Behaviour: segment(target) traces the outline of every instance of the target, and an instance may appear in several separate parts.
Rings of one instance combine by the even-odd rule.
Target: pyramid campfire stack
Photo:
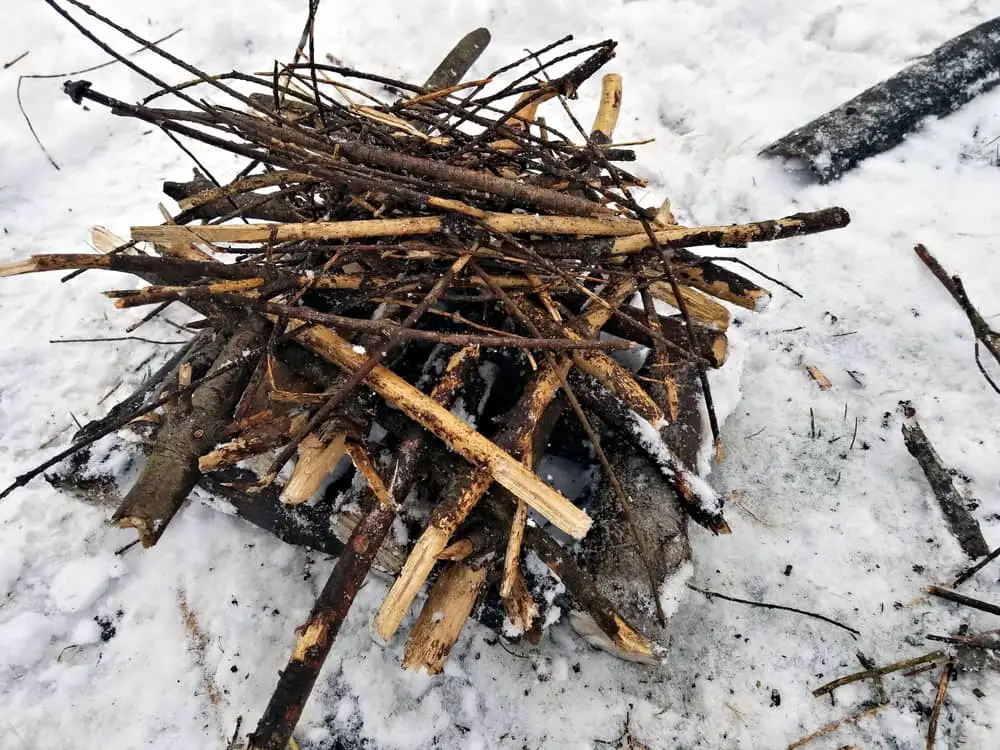
[[[650,603],[657,607],[659,540],[649,534],[631,484],[615,472],[622,456],[649,464],[691,520],[717,533],[728,533],[721,499],[695,472],[699,449],[722,449],[705,371],[725,364],[730,311],[716,300],[759,311],[770,292],[689,249],[700,246],[737,247],[844,227],[850,217],[839,207],[744,225],[687,228],[676,223],[668,206],[642,208],[630,193],[645,182],[624,168],[637,153],[612,139],[623,93],[618,75],[604,75],[594,126],[584,132],[566,102],[616,54],[612,40],[568,51],[569,37],[470,83],[459,82],[489,38],[484,29],[467,36],[423,87],[339,66],[298,61],[266,75],[208,75],[119,28],[193,76],[188,84],[163,87],[138,105],[119,101],[80,81],[65,84],[71,97],[156,126],[181,144],[193,142],[246,157],[246,168],[226,185],[198,171],[193,181],[163,186],[181,209],[158,226],[135,226],[129,242],[94,233],[99,254],[36,255],[0,269],[0,275],[102,268],[133,274],[150,285],[106,292],[119,307],[185,305],[201,314],[190,342],[126,401],[79,432],[72,447],[17,480],[17,487],[52,467],[52,481],[66,481],[66,456],[79,468],[98,442],[124,428],[152,424],[144,467],[113,515],[117,525],[136,528],[144,546],[154,545],[196,485],[229,499],[239,514],[287,539],[340,555],[304,627],[250,746],[283,749],[358,589],[373,566],[396,577],[373,622],[382,639],[393,639],[426,583],[433,582],[405,648],[405,666],[440,671],[467,618],[495,603],[494,621],[537,641],[546,601],[538,561],[557,577],[574,609],[584,612],[620,653],[643,661],[656,657],[656,647],[574,554],[574,542],[608,523],[634,548]],[[617,513],[592,513],[543,480],[534,469],[559,447],[595,471]],[[565,135],[538,115],[544,102],[576,129]]]

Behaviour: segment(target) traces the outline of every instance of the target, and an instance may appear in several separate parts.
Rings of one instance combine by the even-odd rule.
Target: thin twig
[[[856,723],[863,718],[873,715],[883,709],[885,705],[875,705],[843,718],[829,723],[812,733],[788,745],[787,750],[794,750],[807,744],[813,740],[831,733],[843,726]]]
[[[958,576],[952,584],[952,587],[957,587],[970,579],[988,564],[1000,557],[1000,547],[997,547],[975,565],[969,567]]]
[[[97,70],[118,63],[119,59],[113,59],[104,63],[73,71],[51,74],[32,74],[20,76],[16,87],[16,98],[20,112],[35,141],[53,167],[57,170],[61,168],[42,143],[23,105],[21,97],[21,89],[22,81],[26,79],[40,80],[44,79],[65,78]],[[150,44],[158,44],[168,40],[183,29],[178,29]],[[129,54],[129,57],[134,56],[148,49],[150,45],[146,44]],[[29,53],[25,52],[20,56],[3,67],[8,68]]]
[[[1000,387],[988,374],[980,359],[979,352],[980,343],[984,346],[998,364],[1000,364],[1000,334],[992,330],[971,302],[964,288],[961,278],[957,275],[949,276],[942,266],[923,244],[917,244],[914,249],[917,255],[930,270],[958,304],[969,320],[976,338],[976,361],[979,368],[992,388],[1000,394]]]
[[[155,340],[137,336],[121,336],[119,337],[89,338],[77,338],[57,339],[49,340],[49,344],[80,343],[88,343],[111,342],[127,341],[131,340],[160,345],[182,345],[190,342],[184,340],[176,341],[171,341]]]
[[[688,588],[704,595],[709,599],[718,598],[723,600],[762,608],[787,611],[817,619],[825,622],[847,631],[855,638],[860,635],[860,631],[823,615],[789,606],[754,601],[731,596],[699,588],[689,583]]]
[[[862,680],[871,679],[925,664],[937,662],[948,657],[943,651],[936,651],[921,656],[893,663],[889,665],[875,669],[868,669],[839,678],[823,685],[812,692],[816,698],[832,692],[838,688]]]

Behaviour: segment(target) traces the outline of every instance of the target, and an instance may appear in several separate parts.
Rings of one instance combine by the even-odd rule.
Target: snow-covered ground
[[[443,677],[431,678],[399,670],[401,642],[384,649],[370,638],[368,621],[386,587],[373,580],[362,590],[300,724],[300,746],[330,748],[336,735],[365,738],[373,748],[583,748],[616,746],[628,716],[631,736],[652,748],[779,748],[860,706],[873,695],[865,682],[816,700],[810,690],[859,666],[858,649],[882,664],[932,650],[924,634],[996,627],[996,620],[926,598],[922,587],[950,580],[966,563],[900,433],[899,400],[910,400],[944,460],[967,478],[988,543],[1000,544],[1000,404],[973,365],[971,332],[963,315],[912,253],[914,242],[926,243],[950,271],[960,273],[985,316],[999,315],[1000,225],[997,215],[1000,91],[987,94],[828,186],[804,184],[756,155],[760,148],[968,28],[1000,13],[999,0],[715,1],[374,3],[347,0],[322,6],[316,45],[348,64],[421,81],[455,39],[476,26],[489,26],[494,41],[475,70],[483,72],[570,32],[583,42],[613,37],[622,43],[610,69],[624,75],[625,103],[619,139],[657,138],[640,152],[651,206],[669,195],[681,224],[722,224],[841,204],[854,216],[848,230],[749,248],[739,254],[806,294],[801,300],[779,290],[765,314],[735,313],[744,361],[741,402],[723,427],[728,457],[710,480],[735,500],[728,514],[733,536],[714,538],[694,528],[694,584],[731,595],[818,611],[861,630],[860,639],[817,620],[689,595],[669,625],[670,652],[662,669],[625,664],[592,650],[559,624],[535,651],[491,645],[493,633],[468,626]],[[237,521],[192,502],[153,550],[113,554],[133,535],[106,526],[109,511],[71,500],[38,480],[0,504],[0,748],[136,748],[223,747],[239,716],[252,728],[331,561],[285,545]],[[18,74],[68,72],[106,59],[40,0],[8,1],[0,63],[31,53],[0,74],[0,263],[38,252],[83,251],[93,223],[127,234],[129,224],[157,224],[162,179],[186,179],[192,164],[157,131],[73,105],[61,92],[61,79],[23,81],[23,105],[61,170],[56,172],[33,141],[15,103]],[[54,275],[0,282],[0,485],[67,442],[76,419],[92,419],[140,378],[156,348],[144,343],[49,344],[56,337],[115,335],[140,314],[115,311],[99,291],[137,282],[91,271],[63,286]],[[289,56],[302,27],[305,0],[179,0],[169,3],[94,2],[96,7],[151,39],[182,29],[167,48],[208,70],[264,69]],[[937,671],[885,680],[892,704],[877,713],[808,746],[922,747]],[[937,748],[1000,747],[1000,674],[962,672],[949,689]],[[150,89],[119,64],[81,76],[127,101]],[[994,565],[963,588],[997,601],[1000,567]],[[822,392],[805,372],[804,364],[816,365],[835,385]],[[178,338],[166,322],[143,328],[150,338]],[[580,113],[597,99],[594,81],[581,92]],[[211,167],[231,175],[236,162],[212,155]],[[142,64],[165,72],[147,53]]]

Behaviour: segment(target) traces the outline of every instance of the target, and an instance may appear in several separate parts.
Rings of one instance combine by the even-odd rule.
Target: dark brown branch
[[[988,564],[1000,557],[1000,546],[991,552],[979,562],[963,571],[954,581],[952,586],[956,587],[969,580]]]
[[[860,631],[823,615],[792,607],[743,599],[698,588],[688,583],[687,587],[704,595],[710,599],[717,598],[732,602],[768,609],[787,611],[802,615],[823,621],[847,631],[855,638],[860,635]]]
[[[951,475],[940,459],[918,422],[912,420],[902,425],[902,432],[907,449],[918,461],[929,483],[951,531],[967,555],[972,558],[982,557],[990,552],[978,523],[966,506],[965,500],[956,488]]]
[[[917,244],[914,249],[917,255],[931,271],[958,304],[969,320],[978,343],[976,351],[976,360],[983,374],[993,389],[1000,394],[1000,389],[986,371],[979,360],[979,344],[986,348],[996,362],[1000,365],[1000,334],[990,328],[976,308],[972,304],[964,288],[961,278],[957,275],[949,276],[937,260],[923,244]]]
[[[946,589],[936,586],[929,586],[927,590],[931,594],[940,598],[981,611],[995,615],[1000,615],[1000,605],[993,604]]]

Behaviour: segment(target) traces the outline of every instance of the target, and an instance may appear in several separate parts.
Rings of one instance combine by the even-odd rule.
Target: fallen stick
[[[812,692],[816,698],[832,692],[838,688],[862,680],[871,679],[925,664],[937,662],[947,658],[947,654],[942,651],[936,651],[924,655],[897,662],[875,669],[869,669],[839,678],[823,685]]]
[[[997,547],[979,562],[963,571],[953,582],[951,586],[956,587],[969,580],[984,567],[995,560],[1000,556],[1000,547]]]
[[[930,586],[926,589],[929,593],[943,599],[994,615],[1000,615],[1000,606],[971,597],[946,589],[936,586]]]
[[[743,247],[750,243],[763,242],[800,236],[842,228],[850,224],[850,216],[844,208],[832,207],[812,212],[799,213],[782,218],[739,225],[695,227],[675,227],[653,231],[654,236],[663,249],[687,248],[696,246]],[[642,253],[654,245],[648,235],[637,233],[631,236],[620,237],[613,243],[612,254],[618,256]]]
[[[896,146],[927,117],[947,115],[979,94],[992,88],[1000,81],[995,74],[1000,65],[1000,17],[989,21],[947,42],[892,77],[875,85],[834,110],[791,132],[761,151],[765,155],[803,159],[823,183],[835,179],[861,161]]]
[[[813,740],[831,733],[844,726],[856,723],[862,719],[875,714],[884,708],[884,705],[875,705],[843,718],[836,720],[825,725],[819,729],[800,739],[788,745],[786,750],[794,750],[807,744]],[[846,746],[840,750],[845,750]]]
[[[860,635],[859,631],[824,615],[788,606],[748,600],[702,589],[688,583],[688,588],[706,596],[710,601],[714,598],[761,608],[791,612],[813,618],[835,626],[848,632],[855,638]],[[814,695],[823,694],[818,691],[814,691]],[[865,677],[855,677],[860,680]],[[852,683],[855,679],[848,679]],[[841,686],[838,684],[833,687]],[[844,682],[839,684],[848,684]]]
[[[966,506],[965,500],[956,487],[950,473],[945,467],[917,421],[912,419],[902,425],[902,432],[907,449],[913,457],[917,459],[928,481],[947,522],[949,529],[967,555],[973,559],[989,554],[989,548],[983,536],[979,525]]]
[[[940,716],[949,684],[951,680],[953,668],[953,663],[949,661],[943,665],[941,675],[939,679],[934,703],[929,722],[927,735],[926,750],[933,750],[935,745],[937,732]]]
[[[992,330],[969,300],[960,276],[955,275],[949,277],[941,265],[930,253],[924,245],[919,244],[914,247],[917,255],[927,266],[959,305],[968,318],[977,341],[975,349],[976,362],[984,377],[993,389],[1000,394],[1000,387],[987,372],[980,359],[979,348],[980,342],[1000,365],[1000,333]]]
[[[378,501],[373,511],[363,516],[337,561],[306,622],[299,630],[298,638],[290,659],[281,673],[277,686],[254,732],[249,738],[249,750],[285,750],[314,684],[350,607],[395,516],[395,506],[381,485],[374,493]]]

